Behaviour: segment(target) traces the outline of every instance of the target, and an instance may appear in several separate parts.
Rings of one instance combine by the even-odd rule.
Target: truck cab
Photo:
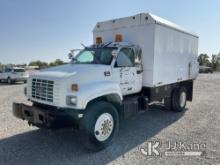
[[[111,88],[120,89],[117,94],[123,96],[140,92],[142,88],[142,74],[141,53],[141,49],[137,46],[128,43],[120,42],[111,42],[107,43],[98,45],[93,45],[84,49],[74,58],[72,60],[71,65],[79,65],[88,64],[88,70],[91,70],[92,73],[90,74],[88,73],[88,75],[79,75],[82,76],[88,76],[90,83],[96,83],[100,82],[103,83],[107,83],[111,82],[117,86]],[[101,74],[96,74],[99,73]]]
[[[95,136],[100,145],[94,147],[100,149],[110,142],[118,128],[119,118],[123,118],[123,97],[141,92],[142,88],[142,76],[143,70],[141,60],[141,49],[136,45],[124,42],[110,42],[108,43],[99,43],[86,47],[73,58],[69,64],[64,65],[47,69],[34,74],[30,75],[25,89],[25,93],[29,100],[33,102],[33,106],[29,106],[21,104],[14,103],[14,115],[20,118],[27,120],[29,123],[39,127],[50,127],[55,126],[58,120],[67,121],[70,117],[70,124],[75,124],[79,125],[80,129],[84,131],[86,137]],[[95,125],[95,134],[88,133],[88,126],[91,127]],[[96,120],[91,123],[90,124],[95,116]],[[107,109],[102,112],[103,108]]]

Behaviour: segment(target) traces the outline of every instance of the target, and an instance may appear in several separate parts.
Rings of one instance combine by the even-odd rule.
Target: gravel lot
[[[50,131],[48,130],[40,130],[34,127],[29,127],[27,123],[12,116],[11,109],[13,101],[26,101],[23,92],[23,84],[10,85],[4,84],[0,84],[0,119],[1,123],[0,132],[0,164],[33,164],[72,164],[136,164],[165,164],[169,165],[174,164],[220,164],[220,74],[201,74],[195,82],[194,91],[194,98],[193,102],[187,104],[186,112],[176,113],[166,110],[160,105],[152,106],[150,110],[122,123],[121,124],[119,135],[111,146],[105,150],[97,153],[88,153],[79,143],[80,136],[75,131],[69,130]],[[198,143],[207,145],[203,156],[165,156],[163,153],[167,148],[163,145],[166,141],[177,142],[183,142],[189,144]],[[147,148],[147,142],[151,141],[157,139],[162,143],[160,150],[162,153],[159,157],[151,156],[145,156],[140,152],[140,148]]]

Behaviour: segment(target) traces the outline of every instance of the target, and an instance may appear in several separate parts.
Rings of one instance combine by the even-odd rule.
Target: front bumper
[[[82,116],[83,116],[83,112],[82,110],[64,109],[57,109],[56,107],[46,106],[42,107],[38,106],[32,106],[26,105],[22,103],[13,103],[13,115],[18,118],[24,120],[28,121],[29,124],[34,125],[39,127],[54,128],[74,127],[78,126],[79,121]]]

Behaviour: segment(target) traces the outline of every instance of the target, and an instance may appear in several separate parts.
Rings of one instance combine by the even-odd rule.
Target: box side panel
[[[103,38],[103,42],[111,42],[115,40],[115,35],[118,34],[122,34],[123,41],[132,43],[132,44],[140,46],[142,50],[142,54],[143,68],[144,69],[143,76],[143,85],[146,86],[152,86],[153,84],[153,70],[154,50],[154,32],[155,24],[146,24],[148,25],[130,26],[132,27],[123,28],[111,29],[113,30],[94,31],[93,35],[94,43],[96,37],[101,37]]]
[[[198,42],[198,38],[163,26],[156,24],[155,33],[155,44],[154,63],[153,82],[154,86],[159,86],[186,80],[196,78],[197,74],[197,68]]]

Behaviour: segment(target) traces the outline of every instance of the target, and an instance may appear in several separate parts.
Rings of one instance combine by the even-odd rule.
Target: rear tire
[[[172,110],[172,98],[170,97],[165,97],[164,100],[164,105],[167,110]]]
[[[119,128],[119,116],[117,111],[115,107],[111,104],[107,102],[100,101],[89,105],[80,123],[80,129],[82,133],[82,142],[85,147],[90,150],[96,151],[101,150],[105,148],[110,144],[117,133]]]
[[[187,91],[185,87],[181,87],[174,89],[172,96],[172,110],[178,112],[183,112],[181,111],[185,110],[185,108],[187,100]]]

